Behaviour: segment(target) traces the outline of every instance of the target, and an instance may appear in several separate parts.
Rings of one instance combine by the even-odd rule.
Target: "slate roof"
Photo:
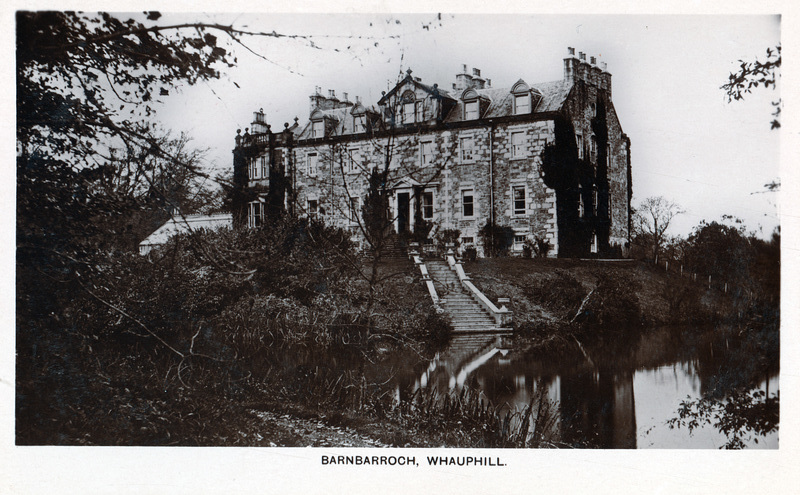
[[[216,214],[214,215],[187,215],[184,217],[175,217],[169,220],[142,241],[139,245],[141,254],[146,254],[152,247],[161,245],[165,243],[174,235],[200,229],[206,229],[213,230],[223,228],[232,228],[232,214]]]
[[[530,85],[531,89],[541,93],[542,98],[533,110],[533,114],[560,110],[573,85],[572,81],[559,80]],[[510,88],[495,88],[475,89],[479,97],[488,98],[490,102],[489,106],[481,117],[485,119],[513,116],[513,95]],[[323,115],[335,123],[332,135],[337,136],[354,134],[352,112],[353,106],[326,110],[316,109],[314,113]],[[444,90],[436,88],[440,95],[456,102],[442,122],[447,123],[452,123],[464,121],[463,101]],[[295,136],[300,140],[311,139],[311,124],[310,119],[305,125],[298,127]],[[433,87],[425,85],[413,79],[409,81],[420,87],[424,86],[428,90],[433,91]],[[372,106],[366,108],[368,112],[381,113],[379,108]],[[395,91],[410,80],[406,79],[391,91]],[[382,100],[389,96],[390,92]]]
[[[542,95],[542,99],[534,109],[533,113],[556,111],[560,109],[567,97],[573,85],[570,81],[559,80],[550,82],[534,84],[530,85],[532,89],[538,90]],[[474,89],[480,97],[487,97],[490,101],[490,105],[480,118],[495,118],[513,115],[513,95],[510,88],[487,88],[485,89]],[[444,120],[445,123],[462,122],[464,113],[463,101],[458,99],[456,105]]]
[[[333,121],[334,125],[333,135],[339,136],[353,134],[354,132],[354,122],[352,114],[353,106],[324,110],[318,109],[313,113],[320,113],[327,119]],[[312,130],[310,119],[304,126],[300,126],[296,134],[296,138],[300,140],[310,139]],[[364,107],[366,106],[360,105],[368,112],[379,114],[380,110],[372,106]]]

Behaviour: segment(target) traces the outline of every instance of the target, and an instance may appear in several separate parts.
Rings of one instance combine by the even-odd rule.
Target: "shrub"
[[[514,241],[515,232],[511,227],[494,224],[487,222],[480,230],[478,234],[484,247],[484,255],[488,257],[507,256]]]
[[[575,313],[587,292],[579,281],[568,271],[561,269],[556,269],[548,276],[535,278],[524,286],[523,290],[525,295],[534,302],[551,310],[560,313],[564,316]]]
[[[615,329],[622,329],[639,326],[643,323],[639,300],[636,293],[639,283],[630,273],[605,271],[598,275],[598,284],[587,302],[582,315],[582,322],[591,326],[604,326],[605,333],[610,335],[614,334]]]
[[[460,239],[461,231],[457,229],[444,229],[438,231],[436,235],[437,248],[443,252],[446,250],[446,245],[450,243],[454,244],[454,248],[457,249],[460,245]]]

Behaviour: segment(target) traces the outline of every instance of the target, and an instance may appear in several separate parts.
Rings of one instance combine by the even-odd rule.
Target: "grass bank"
[[[528,340],[531,345],[552,349],[576,346],[576,339],[594,343],[629,337],[637,329],[662,325],[711,323],[732,317],[737,313],[737,309],[726,295],[693,282],[687,277],[671,274],[640,261],[609,261],[553,259],[507,258],[487,258],[465,263],[465,268],[475,284],[491,298],[510,297],[516,334],[519,339]]]

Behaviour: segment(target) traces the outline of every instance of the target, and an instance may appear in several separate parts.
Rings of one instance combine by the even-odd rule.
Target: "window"
[[[268,161],[266,156],[262,156],[261,158],[260,156],[261,174],[262,178],[268,178],[269,176]]]
[[[258,165],[257,158],[252,158],[249,163],[249,179],[257,179],[258,177]]]
[[[531,111],[530,98],[530,94],[524,94],[522,95],[515,95],[514,100],[514,114],[516,115],[529,114]]]
[[[346,163],[346,171],[349,173],[358,172],[360,168],[361,157],[360,156],[360,150],[357,148],[350,148],[347,150]]]
[[[433,161],[433,141],[424,141],[420,143],[420,162],[422,166],[430,165]]]
[[[512,158],[520,158],[525,156],[526,141],[526,137],[524,132],[513,132],[511,135],[512,154]]]
[[[263,205],[258,201],[249,203],[248,214],[248,227],[252,228],[256,228],[262,225],[263,219]]]
[[[465,102],[465,120],[474,120],[479,118],[479,106],[478,101]]]
[[[424,102],[418,101],[415,108],[416,114],[415,118],[417,122],[422,122],[424,119],[424,108],[423,103]]]
[[[597,116],[597,107],[595,102],[592,102],[591,105],[592,116],[595,117]]]
[[[466,190],[462,190],[462,217],[466,218],[470,218],[474,216],[474,193],[472,189],[468,189]]]
[[[324,137],[325,133],[325,124],[323,120],[319,120],[321,121],[316,121],[312,123],[312,138],[320,138]]]
[[[580,134],[576,134],[576,140],[578,151],[578,159],[583,159],[583,136]]]
[[[592,194],[592,207],[593,215],[597,216],[598,198],[598,191],[595,189],[593,189]]]
[[[306,157],[306,170],[308,176],[316,176],[317,172],[318,164],[318,153],[309,153]]]
[[[525,186],[515,186],[512,188],[513,202],[513,211],[514,215],[526,215],[526,209]]]
[[[309,215],[309,216],[313,216],[317,214],[319,210],[318,205],[318,200],[316,199],[308,199],[307,204],[307,211]]]
[[[354,133],[360,133],[365,132],[365,123],[364,125],[365,117],[363,116],[357,116],[359,117],[354,117],[354,121],[353,130]]]
[[[474,158],[473,159],[474,139],[471,137],[464,137],[460,139],[460,159],[462,163],[472,162]]]
[[[474,244],[474,238],[472,237],[462,237],[461,242],[462,244],[466,245],[470,244]]]
[[[433,218],[433,192],[423,192],[421,198],[422,218],[428,220]]]
[[[415,116],[416,106],[415,102],[408,102],[403,104],[403,113],[402,115],[404,124],[407,124],[415,122]]]
[[[597,142],[596,138],[593,134],[591,137],[590,144],[590,148],[591,158],[592,160],[596,160],[597,147]]]
[[[611,148],[610,144],[606,144],[606,152],[605,163],[607,168],[611,168]]]
[[[351,197],[349,202],[350,218],[350,222],[358,222],[359,218],[359,197]]]
[[[515,235],[514,238],[514,247],[513,245],[514,250],[521,250],[525,243],[526,237],[525,235]]]
[[[583,191],[581,186],[579,186],[578,191],[578,217],[583,219],[585,215],[585,211],[583,197]]]
[[[595,233],[592,234],[591,249],[590,247],[591,253],[595,254],[598,253],[598,241],[597,237]]]
[[[608,195],[607,200],[607,206],[608,210],[607,211],[607,216],[610,224],[612,220],[612,197],[610,189],[607,194]]]

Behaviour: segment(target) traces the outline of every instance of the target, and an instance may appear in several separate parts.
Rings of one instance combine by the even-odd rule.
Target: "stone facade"
[[[512,87],[497,89],[475,69],[469,75],[465,67],[449,90],[425,84],[410,72],[374,106],[337,98],[332,91],[324,97],[318,87],[310,98],[311,107],[308,122],[285,127],[282,133],[272,133],[261,111],[256,113],[252,134],[237,135],[233,172],[243,186],[242,200],[247,202],[247,211],[238,217],[252,227],[280,201],[291,214],[319,216],[327,223],[351,229],[358,238],[358,221],[372,169],[388,167],[389,213],[395,232],[413,232],[421,218],[433,226],[429,238],[446,229],[458,229],[462,244],[474,244],[479,254],[484,251],[479,231],[488,222],[513,232],[512,251],[521,252],[525,240],[546,240],[551,246],[548,256],[618,256],[627,254],[630,225],[630,185],[629,140],[623,133],[611,100],[611,75],[570,48],[562,80],[537,84],[518,80]],[[280,181],[282,194],[271,192]]]

